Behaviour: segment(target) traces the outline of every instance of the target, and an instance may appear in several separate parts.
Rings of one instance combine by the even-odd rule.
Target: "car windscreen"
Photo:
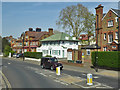
[[[51,60],[53,62],[57,62],[59,61],[55,58],[51,58],[48,60]]]

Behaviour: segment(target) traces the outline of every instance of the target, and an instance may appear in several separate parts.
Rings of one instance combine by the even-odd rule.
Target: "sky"
[[[95,14],[95,7],[96,7],[100,4],[101,4],[105,7],[103,9],[104,13],[107,13],[110,8],[118,9],[118,2],[2,2],[2,35],[3,37],[12,35],[12,36],[16,38],[20,36],[22,32],[24,32],[28,30],[28,28],[33,28],[34,30],[38,27],[42,29],[42,31],[48,31],[48,28],[53,28],[54,30],[58,30],[62,31],[64,30],[60,29],[56,26],[56,22],[59,18],[60,11],[66,7],[72,5],[77,5],[78,3],[81,4],[89,9],[89,11]]]

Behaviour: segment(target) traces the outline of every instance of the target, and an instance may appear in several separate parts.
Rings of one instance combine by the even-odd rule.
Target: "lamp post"
[[[25,33],[23,31],[22,35],[23,41],[23,62],[24,60],[24,41]]]
[[[98,15],[96,13],[97,19],[97,41],[96,45],[97,47],[97,55],[95,52],[95,69],[97,73],[98,71],[97,65],[98,57],[98,29],[99,31],[98,24]]]
[[[120,15],[118,18],[118,51],[120,51]],[[119,3],[120,3],[120,2],[119,1]]]

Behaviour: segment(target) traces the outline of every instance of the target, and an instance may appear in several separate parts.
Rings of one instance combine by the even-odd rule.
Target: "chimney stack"
[[[36,28],[36,32],[41,32],[41,28]]]
[[[29,28],[29,31],[33,31],[33,28]]]
[[[53,28],[50,28],[48,29],[51,36],[53,33]]]
[[[96,10],[96,29],[97,27],[97,14],[98,16],[98,27],[99,29],[102,28],[102,24],[103,12],[103,6],[100,4],[101,5],[97,5],[99,6],[95,8]]]

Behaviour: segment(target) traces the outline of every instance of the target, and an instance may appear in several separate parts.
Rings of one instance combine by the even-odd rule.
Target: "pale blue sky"
[[[19,37],[21,33],[27,30],[28,30],[29,27],[32,27],[34,30],[36,27],[40,27],[42,30],[43,31],[47,31],[49,27],[50,28],[53,28],[54,30],[58,30],[57,26],[56,25],[56,20],[57,20],[59,16],[59,12],[64,8],[71,5],[77,5],[79,3],[83,5],[89,9],[89,11],[90,11],[95,14],[95,7],[101,4],[104,6],[104,13],[106,13],[110,8],[114,8],[117,9],[118,7],[118,3],[116,2],[84,2],[3,2],[2,5],[2,36],[7,36],[11,35],[15,37],[15,38]],[[62,31],[61,29],[60,31]]]

